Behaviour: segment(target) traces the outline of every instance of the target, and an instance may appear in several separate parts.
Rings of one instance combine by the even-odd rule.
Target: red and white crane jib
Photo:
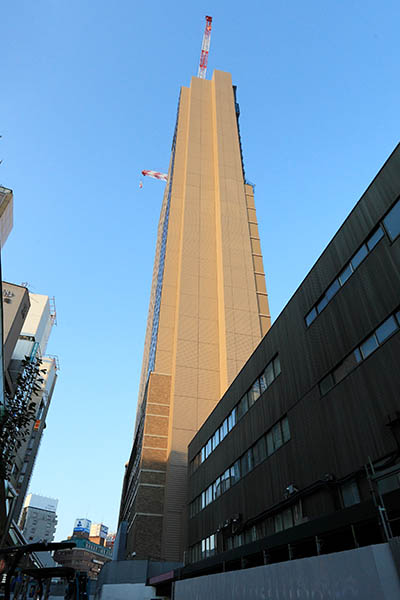
[[[210,44],[211,30],[212,16],[205,16],[206,22],[205,29],[203,37],[198,73],[198,77],[204,79],[206,78],[207,64]]]
[[[168,177],[168,174],[159,172],[152,170],[142,170],[142,175],[152,177],[152,178],[164,181],[167,181]]]

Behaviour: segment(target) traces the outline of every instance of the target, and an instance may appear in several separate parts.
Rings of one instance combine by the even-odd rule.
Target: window
[[[353,269],[350,262],[341,273],[339,276],[339,281],[342,286],[344,285],[344,284],[349,278],[353,272]]]
[[[400,200],[398,200],[388,214],[383,220],[386,230],[389,236],[392,241],[400,234]]]
[[[280,423],[277,423],[273,428],[272,432],[273,434],[274,447],[275,449],[276,450],[281,447],[283,443],[283,439],[282,434]]]
[[[281,422],[282,429],[283,441],[284,443],[290,440],[290,434],[288,418],[286,417],[284,417]]]
[[[237,408],[235,407],[231,412],[228,418],[228,430],[231,431],[236,424],[237,420]]]
[[[249,408],[254,404],[259,397],[260,395],[260,387],[259,382],[260,381],[256,380],[249,391],[247,395],[248,397]]]
[[[253,457],[252,448],[251,448],[242,456],[241,461],[241,472],[242,476],[244,476],[253,469]]]
[[[367,246],[369,251],[371,251],[382,237],[384,235],[383,231],[381,227],[379,227],[370,237],[367,241]]]
[[[368,356],[378,347],[378,343],[375,334],[371,336],[360,346],[362,355],[364,359]]]
[[[282,514],[283,520],[283,528],[286,529],[293,527],[293,518],[292,511],[291,507],[290,507],[285,510],[284,510]]]
[[[307,327],[314,321],[317,315],[317,312],[315,307],[313,307],[311,311],[306,315],[305,319]]]
[[[213,440],[209,439],[206,445],[205,457],[207,458],[211,452],[212,450],[212,441]]]
[[[253,451],[254,464],[255,466],[262,462],[266,457],[267,456],[266,451],[266,446],[265,437],[261,437],[258,441],[254,446]]]
[[[247,412],[248,408],[248,403],[247,394],[245,394],[241,399],[238,405],[238,420]]]
[[[282,516],[281,514],[277,514],[274,518],[274,520],[275,532],[279,532],[283,530],[283,523]]]
[[[364,243],[361,247],[353,257],[351,260],[351,263],[354,270],[358,267],[367,255],[368,254],[368,250],[365,244]]]
[[[220,441],[222,441],[226,436],[228,432],[228,419],[225,419],[223,423],[220,428]]]
[[[357,366],[357,361],[355,353],[351,353],[348,357],[346,357],[342,363],[335,369],[333,374],[335,383],[339,383],[343,378]]]
[[[221,477],[221,493],[223,493],[229,489],[230,487],[230,469],[227,469]]]
[[[330,391],[334,385],[334,381],[332,373],[330,373],[319,383],[320,391],[321,395],[323,395]]]
[[[337,278],[331,285],[326,292],[326,296],[328,300],[329,301],[330,301],[340,288],[339,280]]]
[[[240,463],[238,459],[231,467],[230,470],[231,483],[232,485],[238,481],[240,479],[241,475],[240,468]]]
[[[395,331],[396,331],[398,327],[394,316],[390,316],[381,326],[376,329],[376,335],[377,339],[380,344]]]
[[[214,484],[214,498],[216,498],[220,496],[221,492],[221,479],[222,478],[218,477]]]
[[[268,455],[269,456],[274,453],[274,444],[272,431],[269,431],[266,436],[267,451]]]
[[[219,429],[217,429],[212,439],[212,450],[214,450],[218,445],[220,441],[219,434]]]
[[[351,481],[346,483],[341,486],[341,493],[344,507],[348,507],[360,503],[360,498],[358,486],[356,480]]]
[[[321,313],[324,308],[325,308],[328,303],[328,300],[326,296],[324,295],[322,299],[321,299],[317,305],[317,309],[318,313]]]
[[[267,366],[264,372],[265,377],[266,381],[267,387],[271,385],[274,379],[274,375],[273,364],[271,361]]]
[[[273,361],[275,377],[277,377],[281,372],[281,368],[279,355],[277,355],[274,359]]]

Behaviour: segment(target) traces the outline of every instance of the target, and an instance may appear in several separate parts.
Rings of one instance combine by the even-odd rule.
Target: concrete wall
[[[393,600],[400,597],[400,579],[388,544],[381,544],[339,553],[297,560],[244,570],[200,577],[176,582],[174,600],[224,600],[262,599],[275,600],[291,599],[302,600],[351,600],[355,599],[366,600]]]

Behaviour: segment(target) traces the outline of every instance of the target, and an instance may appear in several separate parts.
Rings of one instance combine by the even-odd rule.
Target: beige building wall
[[[270,326],[268,302],[252,187],[244,183],[233,88],[230,74],[216,71],[211,81],[193,77],[190,88],[181,88],[173,173],[171,164],[164,198],[159,230],[141,387],[143,398],[148,374],[147,365],[155,301],[163,224],[171,184],[168,228],[154,368],[154,374],[167,375],[170,388],[168,417],[162,420],[162,433],[166,445],[163,484],[162,506],[158,502],[161,528],[160,557],[169,560],[182,560],[185,532],[187,446]],[[140,536],[134,535],[132,525],[128,536],[135,536],[135,548],[129,544],[139,557],[147,555],[140,547]],[[139,406],[137,425],[148,411],[148,405]],[[139,485],[136,504],[141,493]],[[161,498],[159,488],[156,495]]]

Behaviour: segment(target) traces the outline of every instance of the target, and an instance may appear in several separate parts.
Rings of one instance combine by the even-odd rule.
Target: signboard
[[[100,523],[93,523],[90,529],[90,537],[99,537],[103,539],[105,539],[108,533],[108,527]]]
[[[76,519],[74,528],[73,530],[74,532],[87,533],[89,534],[91,525],[91,521],[87,519]]]

